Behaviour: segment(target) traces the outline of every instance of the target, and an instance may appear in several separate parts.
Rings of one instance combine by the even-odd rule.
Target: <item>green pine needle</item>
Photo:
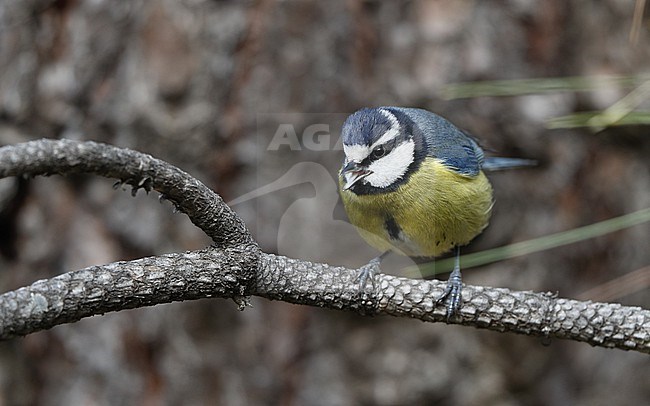
[[[461,268],[465,269],[537,252],[593,238],[650,221],[650,207],[632,213],[600,222],[566,231],[479,252],[461,256]],[[449,272],[452,268],[454,263],[454,258],[448,258],[434,263],[428,264],[419,269],[423,275],[432,275]],[[408,267],[407,272],[418,272],[418,267]]]
[[[533,94],[567,92],[591,91],[613,86],[624,87],[633,87],[643,82],[646,78],[638,76],[606,75],[600,76],[583,76],[552,78],[541,78],[506,80],[467,82],[451,84],[444,87],[441,94],[443,98],[449,100],[454,99],[487,96],[516,96]]]
[[[547,120],[546,124],[548,129],[560,129],[584,127],[593,127],[595,119],[599,119],[602,115],[602,111],[592,111],[590,112],[583,112],[557,117]],[[608,120],[606,123],[596,123],[598,127],[605,125],[609,126],[630,125],[650,125],[650,111],[634,111],[629,113],[615,121]]]

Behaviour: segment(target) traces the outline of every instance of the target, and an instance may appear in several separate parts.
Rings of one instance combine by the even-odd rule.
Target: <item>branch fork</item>
[[[400,278],[383,274],[376,275],[374,286],[359,294],[357,280],[358,270],[278,256],[262,252],[243,222],[215,192],[182,170],[149,155],[100,143],[44,139],[0,148],[0,178],[12,176],[39,176],[55,174],[89,173],[120,180],[115,185],[127,184],[132,186],[132,192],[156,190],[179,211],[184,213],[214,241],[214,246],[202,250],[169,254],[96,266],[70,272],[0,295],[0,339],[9,339],[107,312],[171,302],[213,297],[234,299],[243,310],[250,295],[299,304],[351,311],[364,315],[385,315],[414,318],[429,322],[446,322],[486,329],[552,338],[561,338],[587,342],[592,345],[650,353],[650,311],[636,307],[559,298],[555,294],[466,285],[463,289],[462,305],[458,315],[447,321],[445,306],[436,306],[435,299],[444,292],[445,282]]]

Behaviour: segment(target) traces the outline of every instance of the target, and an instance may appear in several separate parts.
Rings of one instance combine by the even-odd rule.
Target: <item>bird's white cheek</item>
[[[414,159],[414,154],[415,146],[413,141],[408,141],[396,147],[388,154],[372,163],[369,168],[372,173],[365,179],[371,186],[383,188],[389,186],[404,176]]]

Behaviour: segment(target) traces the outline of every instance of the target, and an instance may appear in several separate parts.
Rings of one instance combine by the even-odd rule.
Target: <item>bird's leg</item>
[[[374,290],[375,285],[374,276],[381,272],[380,264],[383,259],[390,251],[387,251],[374,258],[365,265],[359,268],[359,275],[356,277],[359,282],[359,292],[362,293],[365,289],[367,283],[369,279]]]
[[[461,302],[462,281],[460,269],[460,248],[456,246],[456,253],[454,269],[449,276],[445,290],[436,301],[437,305],[444,302],[446,299],[447,303],[447,319],[449,320],[453,315],[457,313],[460,308]]]

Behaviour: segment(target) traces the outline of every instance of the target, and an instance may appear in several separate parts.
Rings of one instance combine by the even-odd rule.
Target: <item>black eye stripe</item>
[[[376,151],[380,147],[383,151],[383,155],[381,156],[384,156],[388,154],[395,148],[396,144],[397,144],[395,140],[392,140],[387,142],[376,147],[375,148]]]
[[[376,160],[386,155],[387,152],[383,145],[378,145],[380,146],[375,147],[371,153],[371,157]]]
[[[362,162],[362,164],[367,165],[389,154],[397,145],[397,140],[393,139],[377,146],[372,150],[368,156]],[[378,151],[379,148],[383,149],[383,153],[379,154]]]

